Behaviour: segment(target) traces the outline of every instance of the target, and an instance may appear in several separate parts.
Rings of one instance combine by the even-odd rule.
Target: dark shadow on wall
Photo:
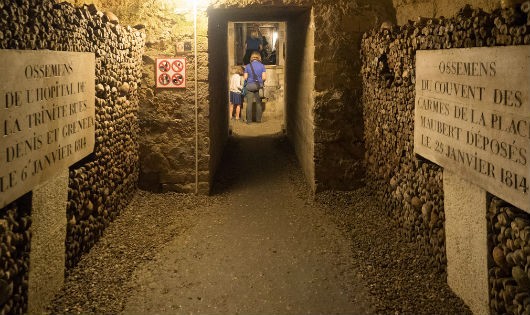
[[[307,181],[312,187],[314,182],[314,138],[313,117],[311,117],[314,105],[312,101],[314,88],[314,80],[309,79],[315,75],[313,69],[314,59],[314,48],[309,46],[315,44],[306,42],[309,40],[308,35],[311,19],[311,10],[308,9],[292,17],[287,24],[287,32],[285,92],[286,104],[285,113],[286,129],[289,140],[292,144],[298,160]]]
[[[389,22],[393,23],[397,23],[397,12],[393,2],[397,2],[397,0],[379,0],[380,4],[379,8],[383,11],[382,12],[378,12],[380,17],[381,16],[386,16]],[[366,4],[372,4],[374,0],[365,0]],[[380,21],[381,23],[385,21]]]
[[[228,136],[228,84],[227,79],[229,75],[227,71],[228,57],[227,36],[228,20],[221,10],[212,10],[208,12],[208,44],[209,50],[208,54],[209,64],[209,72],[208,76],[209,86],[209,110],[210,150],[209,171],[210,177],[209,182],[211,191],[214,176],[217,171]]]

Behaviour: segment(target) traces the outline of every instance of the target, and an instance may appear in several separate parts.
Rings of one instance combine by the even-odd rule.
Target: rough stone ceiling
[[[311,8],[308,7],[251,7],[247,8],[227,9],[212,9],[208,10],[208,15],[215,15],[219,17],[225,17],[230,20],[239,21],[284,21],[305,13]]]

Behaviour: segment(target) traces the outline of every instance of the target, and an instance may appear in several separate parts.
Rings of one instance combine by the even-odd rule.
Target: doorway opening
[[[265,85],[266,95],[264,118],[260,124],[247,125],[240,122],[236,128],[244,128],[248,127],[257,129],[248,139],[255,137],[256,142],[260,140],[259,132],[263,131],[263,135],[271,135],[283,132],[296,154],[298,161],[309,184],[314,185],[314,89],[315,85],[314,66],[315,62],[314,47],[314,26],[311,6],[282,5],[280,6],[253,6],[245,8],[228,8],[212,9],[208,11],[208,66],[209,109],[210,181],[214,178],[221,165],[221,157],[230,152],[224,152],[227,147],[231,125],[228,112],[229,104],[229,82],[231,66],[242,65],[243,61],[245,39],[251,29],[258,27],[262,34],[266,34],[266,41],[273,45],[265,63],[267,78]],[[275,118],[279,123],[275,133],[270,132],[266,125],[268,118]]]
[[[255,34],[260,44],[261,51],[260,52],[262,62],[266,69],[266,79],[263,92],[262,103],[263,111],[262,122],[267,124],[268,129],[272,125],[278,125],[278,132],[284,128],[285,124],[285,98],[284,89],[285,83],[286,27],[287,23],[283,21],[229,21],[228,26],[227,46],[228,48],[228,73],[231,75],[234,71],[248,63],[247,41],[251,38],[251,34]],[[231,123],[229,126],[231,132],[239,133],[244,132],[243,126]],[[240,122],[248,120],[245,109],[248,105],[244,100],[243,109],[240,113]],[[251,120],[249,121],[256,122],[256,108],[254,105]],[[229,113],[230,118],[236,113]]]

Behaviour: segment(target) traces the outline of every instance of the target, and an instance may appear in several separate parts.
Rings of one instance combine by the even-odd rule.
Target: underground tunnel
[[[529,111],[530,1],[332,0],[109,0],[0,0],[0,231],[0,313],[178,313],[503,314],[530,314],[530,198],[528,194]],[[250,124],[229,119],[230,79],[234,71],[245,66],[245,44],[255,31],[260,35],[260,56],[265,72],[262,121],[254,111]],[[247,97],[243,97],[242,120],[246,120]]]

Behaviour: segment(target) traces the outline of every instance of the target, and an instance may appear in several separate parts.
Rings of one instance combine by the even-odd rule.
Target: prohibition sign
[[[166,72],[170,70],[170,65],[168,61],[166,60],[162,60],[159,64],[159,70],[163,72]]]
[[[184,81],[184,78],[182,74],[178,73],[177,73],[173,75],[172,80],[173,84],[177,85],[181,85]]]
[[[164,85],[168,85],[170,81],[169,75],[166,73],[162,73],[159,77],[158,79],[160,84],[166,86]]]
[[[167,57],[163,57],[161,58],[157,58],[155,66],[156,74],[155,78],[156,80],[156,88],[186,88],[186,61],[185,57],[177,57],[173,58]]]
[[[184,68],[184,65],[182,61],[180,60],[175,60],[172,64],[173,71],[177,72],[181,72]]]

